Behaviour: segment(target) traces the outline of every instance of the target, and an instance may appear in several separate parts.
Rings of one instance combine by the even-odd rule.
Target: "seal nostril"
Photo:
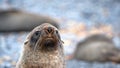
[[[52,32],[52,27],[48,27],[47,31],[50,33]]]

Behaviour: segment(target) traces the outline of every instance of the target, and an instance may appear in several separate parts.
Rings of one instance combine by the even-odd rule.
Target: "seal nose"
[[[52,27],[48,27],[47,30],[48,34],[49,33],[53,32],[53,28]]]
[[[47,31],[50,33],[52,32],[52,27],[48,27]]]

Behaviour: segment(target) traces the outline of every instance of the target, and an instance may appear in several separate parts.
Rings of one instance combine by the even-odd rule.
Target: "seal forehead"
[[[36,28],[35,27],[33,31],[37,31],[42,30],[47,27],[51,27],[55,29],[56,30],[58,29],[54,26],[48,23],[43,23],[45,24],[40,24],[42,25],[38,26]]]

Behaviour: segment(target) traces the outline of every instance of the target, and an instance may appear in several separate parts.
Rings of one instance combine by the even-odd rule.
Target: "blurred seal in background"
[[[120,49],[116,48],[112,40],[112,39],[105,35],[99,34],[95,34],[97,35],[93,35],[88,37],[83,41],[78,43],[78,44],[74,53],[73,59],[74,58],[78,60],[81,60],[93,62],[94,61],[105,62],[110,61],[118,63],[120,62]]]
[[[0,31],[4,32],[13,31],[29,31],[33,29],[35,27],[46,22],[48,22],[53,25],[57,27],[58,28],[59,28],[58,21],[57,23],[54,19],[47,16],[39,15],[31,13],[30,13],[23,11],[15,9],[9,9],[7,10],[0,10]]]
[[[47,23],[45,23],[41,25],[32,30],[28,36],[24,44],[24,49],[19,60],[17,64],[17,68],[65,68],[64,55],[63,51],[63,47],[61,39],[57,28]]]

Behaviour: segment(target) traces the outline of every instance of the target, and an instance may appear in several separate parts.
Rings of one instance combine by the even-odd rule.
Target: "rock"
[[[110,61],[119,63],[120,61],[120,50],[116,47],[115,46],[112,40],[113,39],[111,39],[108,37],[104,35],[100,34],[98,34],[90,36],[83,41],[78,43],[78,44],[74,53],[74,58],[79,60],[83,60],[92,62],[96,61],[101,62],[105,62]]]

